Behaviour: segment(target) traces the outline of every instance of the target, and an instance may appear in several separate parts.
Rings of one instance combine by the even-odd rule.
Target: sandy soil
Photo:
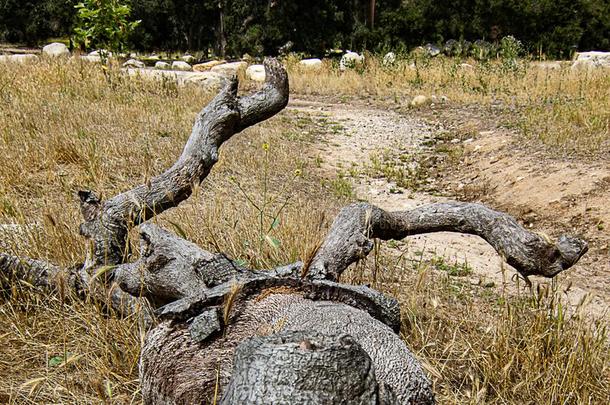
[[[457,198],[483,202],[495,208],[509,212],[534,230],[555,236],[563,232],[585,236],[592,248],[579,264],[559,277],[567,301],[575,308],[585,301],[587,312],[595,316],[608,316],[610,305],[610,262],[608,252],[610,221],[610,173],[608,165],[603,163],[550,161],[541,154],[533,155],[524,148],[519,149],[512,133],[487,128],[475,131],[472,138],[446,140],[449,128],[443,127],[435,120],[418,118],[415,113],[404,114],[368,105],[349,105],[299,99],[291,101],[288,111],[327,123],[328,131],[324,131],[313,150],[327,176],[332,177],[338,172],[349,173],[358,198],[390,210],[409,209],[423,204]],[[443,257],[446,263],[466,263],[474,271],[468,276],[471,283],[502,289],[512,294],[527,291],[526,284],[512,276],[516,274],[485,241],[475,236],[443,232],[406,238],[398,247],[407,259],[415,261]],[[436,192],[415,192],[403,189],[382,177],[372,177],[367,167],[371,165],[371,156],[389,151],[393,157],[414,153],[429,156],[435,153],[434,144],[445,142],[465,150],[459,164],[449,173],[444,173],[436,187],[443,190],[442,197]],[[531,278],[534,284],[548,285],[551,281],[541,278]],[[433,176],[429,180],[433,183],[438,180]]]

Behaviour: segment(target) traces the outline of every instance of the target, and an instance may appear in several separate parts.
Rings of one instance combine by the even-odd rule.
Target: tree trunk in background
[[[224,0],[220,0],[218,5],[219,7],[219,39],[218,37],[219,45],[219,52],[223,59],[226,55],[226,46],[227,40],[226,42],[225,25],[224,19],[225,17],[224,12],[225,8],[225,4]]]

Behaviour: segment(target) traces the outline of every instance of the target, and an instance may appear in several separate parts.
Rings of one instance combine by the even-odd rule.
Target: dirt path
[[[409,209],[423,204],[442,201],[449,198],[437,196],[430,192],[413,192],[392,180],[395,169],[418,173],[417,158],[435,153],[432,147],[445,130],[439,125],[432,125],[420,119],[373,107],[325,103],[316,101],[292,100],[288,108],[295,114],[324,123],[326,130],[315,147],[318,161],[322,169],[331,179],[339,173],[352,182],[356,197],[388,210]],[[481,238],[469,235],[442,232],[423,236],[408,237],[397,246],[406,259],[414,261],[441,259],[446,264],[467,267],[468,280],[474,284],[501,289],[512,294],[520,292],[527,293],[527,286],[514,278],[515,271],[503,262],[494,250]],[[566,290],[565,297],[575,309],[583,301],[589,302],[587,311],[596,316],[607,316],[610,305],[610,288],[594,289],[590,285],[607,285],[607,280],[600,274],[585,269],[582,264],[561,277],[561,285]],[[513,192],[523,194],[520,199],[526,199],[532,191],[515,188]],[[548,285],[550,280],[535,278],[531,282]],[[432,184],[436,179],[428,177],[424,181]],[[586,260],[587,267],[595,264]],[[453,143],[463,142],[454,138]],[[469,139],[468,145],[474,141]],[[599,279],[591,279],[592,275]]]

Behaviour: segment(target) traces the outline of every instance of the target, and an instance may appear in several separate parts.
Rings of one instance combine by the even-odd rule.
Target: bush
[[[77,10],[73,40],[74,44],[84,50],[87,50],[92,48],[116,51],[121,51],[125,46],[129,36],[141,21],[129,21],[131,10],[130,6],[117,0],[86,0],[74,6]]]

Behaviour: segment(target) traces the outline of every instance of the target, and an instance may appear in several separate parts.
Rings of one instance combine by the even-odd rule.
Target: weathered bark
[[[140,372],[143,396],[148,404],[165,403],[211,403],[217,389],[221,394],[231,379],[233,366],[233,354],[239,343],[250,337],[270,335],[287,331],[314,331],[320,334],[334,336],[339,332],[350,336],[361,346],[371,359],[378,383],[387,385],[397,397],[397,403],[413,403],[424,404],[433,403],[433,396],[430,383],[418,362],[397,334],[384,324],[363,311],[343,303],[307,299],[298,291],[282,288],[266,290],[258,295],[241,292],[230,312],[229,319],[222,333],[215,332],[208,339],[200,340],[198,335],[193,333],[192,325],[197,315],[185,320],[165,319],[148,334],[142,351]]]
[[[129,294],[122,290],[116,282],[106,285],[96,282],[95,277],[91,277],[88,272],[80,266],[69,268],[61,268],[44,261],[18,257],[0,252],[0,275],[8,280],[22,280],[34,287],[39,288],[47,292],[53,292],[57,291],[95,300],[110,309],[122,315],[141,314],[143,319],[147,324],[151,324],[154,316],[152,310],[148,302],[136,296]]]
[[[135,296],[145,297],[152,301],[158,306],[186,297],[195,296],[241,275],[246,274],[250,271],[238,265],[222,254],[213,254],[152,224],[143,224],[140,229],[141,258],[136,262],[118,266],[114,271],[115,280],[123,290]]]
[[[58,267],[43,261],[17,257],[10,254],[0,253],[0,274],[6,277],[13,279],[23,280],[36,287],[40,287],[46,289],[54,288],[63,276],[71,274],[70,273]],[[70,276],[67,281],[70,283]]]
[[[394,239],[398,240],[410,235],[446,231],[478,235],[488,242],[501,256],[523,276],[536,275],[552,277],[575,264],[588,249],[587,243],[580,239],[565,235],[560,237],[557,242],[552,242],[542,235],[526,230],[511,216],[491,209],[481,204],[453,202],[425,205],[408,211],[388,212],[367,203],[353,204],[343,209],[336,218],[323,244],[313,260],[307,276],[312,279],[324,279],[337,280],[345,269],[351,264],[367,256],[373,248],[373,239],[377,238],[385,240]]]
[[[207,105],[197,117],[190,136],[181,155],[173,166],[163,173],[151,179],[148,184],[143,184],[103,202],[91,191],[83,191],[79,193],[81,200],[81,210],[85,221],[81,226],[81,233],[92,241],[92,247],[87,259],[86,267],[121,264],[125,261],[125,250],[127,234],[130,227],[136,226],[170,208],[175,207],[190,196],[194,186],[204,180],[218,159],[218,151],[221,145],[235,134],[254,124],[269,118],[284,108],[287,104],[289,95],[287,73],[276,59],[267,59],[265,63],[266,75],[266,83],[262,90],[247,97],[237,97],[237,80],[235,76],[216,97]]]
[[[277,404],[281,403],[294,404],[365,404],[376,405],[396,403],[396,398],[390,389],[384,384],[378,384],[370,357],[350,335],[326,335],[311,331],[312,332],[285,332],[263,337],[250,338],[239,345],[236,350],[232,376],[221,404]]]

